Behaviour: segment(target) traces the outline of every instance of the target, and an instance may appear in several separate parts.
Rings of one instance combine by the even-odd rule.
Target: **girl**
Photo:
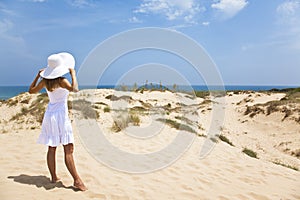
[[[62,144],[64,148],[64,153],[65,163],[74,180],[74,187],[75,187],[82,191],[88,190],[77,173],[73,157],[73,149],[74,151],[73,143],[74,141],[71,123],[68,114],[67,100],[69,91],[76,92],[78,91],[78,86],[74,68],[75,64],[75,60],[71,54],[62,52],[64,53],[55,54],[48,56],[48,65],[46,69],[41,69],[30,86],[29,93],[36,93],[45,87],[49,98],[49,103],[43,118],[41,134],[38,139],[38,143],[43,144],[48,146],[47,159],[47,163],[52,179],[51,181],[54,183],[60,180],[56,174],[56,147],[60,144]],[[65,73],[70,73],[72,80],[72,85],[67,79],[62,77]],[[41,76],[42,79],[39,83],[38,81]]]

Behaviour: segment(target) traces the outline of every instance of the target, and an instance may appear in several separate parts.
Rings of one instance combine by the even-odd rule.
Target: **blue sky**
[[[79,69],[87,55],[99,44],[115,34],[135,28],[152,27],[168,28],[181,32],[196,41],[205,49],[217,66],[226,85],[300,85],[300,0],[109,0],[64,0],[60,1],[50,0],[0,0],[0,85],[29,85],[39,68],[46,66],[48,56],[53,53],[67,51],[73,54],[76,59],[76,69]],[[129,55],[126,61],[128,70],[135,65],[152,62],[162,62],[166,55],[157,56],[157,52],[145,52]],[[117,79],[112,77],[119,72],[118,67],[125,64],[120,61],[119,66],[111,69],[109,74],[104,79],[103,84],[115,83]],[[177,67],[179,71],[184,67],[184,63],[175,58],[171,65]],[[183,69],[192,83],[196,83],[197,77],[193,77],[193,72]],[[133,62],[136,58],[140,62]]]

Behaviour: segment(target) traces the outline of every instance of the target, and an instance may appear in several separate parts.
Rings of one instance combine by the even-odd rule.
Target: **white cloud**
[[[300,0],[288,0],[278,5],[277,10],[276,8],[278,20],[278,25],[280,28],[280,30],[276,37],[280,39],[283,39],[289,41],[288,43],[289,47],[295,48],[296,49],[300,49]]]
[[[184,20],[185,22],[192,23],[196,23],[196,18],[195,20],[196,15],[200,13],[205,11],[205,8],[200,6],[199,3],[198,4],[196,0],[143,0],[143,1],[139,6],[134,12],[135,13],[148,14],[158,14],[164,16],[168,20]]]
[[[6,19],[2,19],[4,20],[0,20],[0,34],[3,35],[1,34],[5,33],[13,27],[13,23],[10,21]]]
[[[277,29],[274,30],[272,34],[269,35],[270,38],[264,42],[261,42],[257,44],[245,44],[241,46],[241,50],[244,51],[260,49],[264,48],[273,49],[282,49],[287,52],[295,52],[295,49],[298,53],[300,49],[300,0],[285,0],[277,6],[275,12],[277,19],[276,23]]]
[[[188,28],[186,27],[191,27],[192,25],[193,24],[189,24],[185,23],[186,24],[180,24],[173,26],[167,27],[168,29],[172,29],[176,31],[179,29]]]
[[[0,42],[9,43],[15,44],[12,46],[21,45],[19,44],[23,45],[24,43],[24,39],[22,37],[18,36],[15,35],[11,33],[12,29],[13,29],[14,25],[11,21],[7,19],[2,19],[4,20],[0,20]]]
[[[205,26],[209,26],[210,24],[210,22],[206,21],[201,23],[203,24],[201,25]]]
[[[73,6],[79,8],[90,7],[94,5],[93,2],[92,2],[89,0],[70,0],[69,3]]]
[[[142,23],[142,20],[138,19],[138,18],[134,16],[131,18],[129,18],[129,22],[132,23]]]
[[[47,1],[48,0],[19,0],[23,2],[28,2],[39,3],[43,3]]]
[[[276,10],[279,17],[279,22],[285,24],[295,25],[296,24],[300,25],[300,1],[296,0],[288,0],[290,1],[286,1],[279,5],[278,6]]]
[[[32,2],[36,2],[41,3],[48,1],[46,0],[32,0]]]
[[[300,2],[295,0],[293,1],[287,1],[281,4],[277,7],[277,11],[279,14],[286,15],[292,15],[296,14],[296,12],[300,7]]]
[[[243,9],[247,6],[248,2],[247,0],[218,0],[218,2],[211,5],[212,8],[218,10],[223,16],[223,18],[227,19],[232,17],[234,16]]]
[[[0,8],[0,13],[4,13],[2,14],[7,15],[13,16],[18,15],[13,11],[8,9],[2,8]]]
[[[11,16],[15,16],[18,14],[16,12],[7,8],[6,7],[5,5],[0,2],[0,14]]]

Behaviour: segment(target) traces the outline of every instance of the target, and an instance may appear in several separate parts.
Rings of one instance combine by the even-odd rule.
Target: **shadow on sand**
[[[75,187],[71,186],[66,187],[61,181],[54,183],[52,183],[48,177],[42,175],[34,176],[27,175],[23,174],[16,176],[10,176],[6,177],[9,179],[13,179],[13,181],[23,184],[32,185],[34,185],[39,188],[43,187],[44,189],[49,190],[56,188],[60,188],[71,189],[75,191],[78,191]]]

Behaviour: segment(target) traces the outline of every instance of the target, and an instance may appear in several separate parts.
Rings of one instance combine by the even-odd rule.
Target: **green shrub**
[[[209,91],[194,91],[196,97],[204,98],[210,95]]]
[[[104,109],[104,112],[110,112],[111,110],[109,106],[105,106],[107,107],[104,107],[103,111]]]
[[[252,150],[248,149],[249,148],[244,148],[242,152],[249,156],[254,158],[258,158],[257,155],[257,153]]]
[[[228,143],[229,145],[234,146],[229,140],[228,138],[223,135],[219,135],[219,139],[224,142]]]

